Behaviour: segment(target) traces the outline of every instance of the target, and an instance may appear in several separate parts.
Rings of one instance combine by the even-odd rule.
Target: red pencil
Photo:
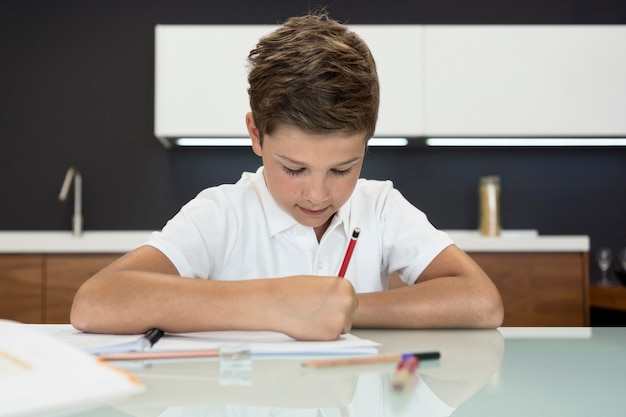
[[[338,276],[340,277],[344,277],[350,261],[353,251],[357,241],[357,239],[360,233],[360,227],[355,227],[343,260]]]

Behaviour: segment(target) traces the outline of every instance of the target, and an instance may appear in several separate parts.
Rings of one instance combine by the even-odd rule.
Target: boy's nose
[[[329,197],[329,191],[325,180],[320,178],[320,179],[313,178],[306,184],[304,192],[306,199],[315,205],[319,205],[324,203]]]

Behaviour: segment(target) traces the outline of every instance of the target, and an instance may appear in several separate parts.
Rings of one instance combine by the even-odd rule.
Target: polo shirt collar
[[[281,232],[292,227],[298,223],[295,219],[281,208],[272,197],[267,187],[263,173],[264,169],[261,165],[256,172],[253,177],[254,186],[261,200],[264,218],[268,227],[270,238]]]
[[[351,203],[352,199],[350,198],[337,212],[333,221],[337,219],[341,222],[345,235],[346,236],[351,236],[352,232],[349,228],[350,227],[350,223]],[[331,226],[332,228],[332,221]]]

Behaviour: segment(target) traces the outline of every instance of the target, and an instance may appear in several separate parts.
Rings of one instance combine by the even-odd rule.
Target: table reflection
[[[138,367],[132,371],[146,385],[147,391],[117,405],[114,411],[133,416],[191,417],[234,416],[258,417],[273,416],[317,417],[404,416],[449,416],[465,401],[483,387],[498,370],[503,357],[504,345],[502,335],[496,330],[434,330],[430,331],[402,332],[402,336],[385,337],[385,331],[359,332],[357,336],[382,342],[381,352],[393,352],[439,350],[442,359],[422,362],[413,385],[402,393],[392,390],[391,383],[395,363],[317,369],[303,368],[299,359],[254,359],[250,368],[224,372],[217,360],[205,360],[140,363],[129,364]]]

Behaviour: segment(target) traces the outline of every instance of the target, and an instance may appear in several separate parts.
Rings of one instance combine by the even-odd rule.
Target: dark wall
[[[97,230],[129,230],[158,229],[185,202],[206,186],[237,180],[242,170],[255,170],[260,160],[248,149],[165,150],[153,136],[154,26],[158,23],[198,24],[277,23],[289,16],[302,14],[318,1],[275,0],[271,1],[118,0],[96,1],[0,0],[0,230],[48,230],[69,229],[73,204],[56,201],[66,169],[74,164],[83,172],[85,229]],[[510,229],[538,229],[541,234],[590,234],[593,248],[601,245],[626,246],[626,149],[371,149],[363,173],[364,177],[392,179],[398,188],[440,228],[472,229],[477,227],[477,183],[480,175],[499,174],[502,179],[503,227]],[[453,1],[333,0],[329,9],[334,18],[356,24],[372,23],[461,24],[593,24],[626,23],[626,3],[620,0],[570,1],[526,0]]]

